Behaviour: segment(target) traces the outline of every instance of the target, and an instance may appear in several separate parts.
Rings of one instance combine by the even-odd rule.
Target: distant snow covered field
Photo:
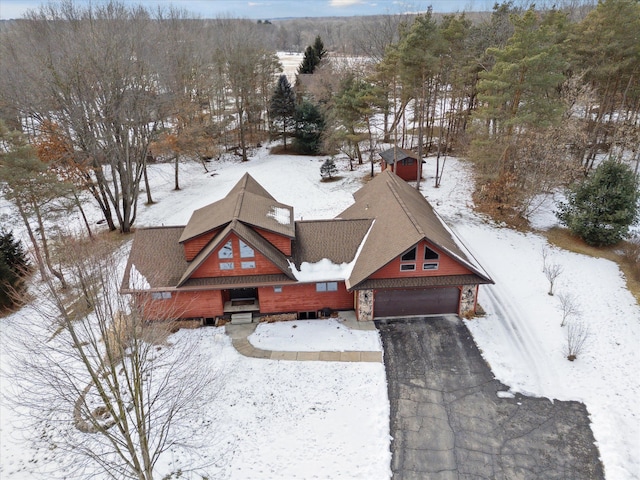
[[[543,235],[517,232],[500,226],[474,212],[471,197],[473,183],[465,162],[451,158],[447,159],[441,189],[433,188],[433,162],[428,158],[422,192],[496,282],[494,286],[481,286],[479,301],[488,315],[466,322],[495,376],[514,391],[554,399],[583,401],[587,407],[608,480],[640,479],[640,337],[640,308],[626,288],[622,274],[614,263],[549,247]],[[180,335],[200,335],[203,355],[211,358],[212,366],[224,366],[225,385],[212,402],[205,417],[183,427],[212,440],[209,451],[199,452],[216,462],[199,472],[213,479],[390,479],[389,405],[382,363],[295,362],[254,359],[238,355],[221,328],[180,331],[170,340],[179,341]],[[139,205],[137,226],[184,225],[194,210],[222,198],[247,170],[280,202],[294,206],[295,220],[332,218],[352,203],[352,193],[360,187],[370,168],[366,164],[351,172],[346,162],[339,161],[340,180],[321,183],[319,169],[325,158],[270,154],[264,146],[247,162],[234,161],[211,162],[208,174],[199,164],[181,164],[181,191],[173,191],[173,165],[153,165],[149,171],[155,205]],[[72,453],[39,449],[27,439],[20,416],[13,411],[10,402],[0,404],[0,477],[4,479],[45,479],[57,461]],[[261,325],[251,340],[258,348],[324,349],[325,343],[310,344],[309,337],[334,339],[341,350],[371,349],[380,342],[375,331],[362,338],[351,337],[333,321],[286,325]],[[575,362],[568,362],[564,353],[567,327],[561,327],[558,293],[573,294],[591,334],[589,344]],[[25,309],[0,321],[0,367],[11,368],[5,349],[8,337],[31,326]],[[556,296],[547,296],[548,282],[542,270],[542,247],[549,249],[548,259],[564,269],[556,284]],[[189,457],[178,450],[169,452],[158,467],[158,477],[189,466]],[[535,224],[545,228],[554,223],[548,209],[541,209]],[[194,472],[181,478],[200,478]],[[3,393],[7,378],[0,378]],[[93,210],[93,223],[100,217]]]

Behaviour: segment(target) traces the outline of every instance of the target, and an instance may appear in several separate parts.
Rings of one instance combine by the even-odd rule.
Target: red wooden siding
[[[219,231],[215,230],[216,231],[209,232],[189,240],[183,243],[186,261],[190,261],[194,259],[197,255],[209,242],[217,233]]]
[[[223,314],[223,304],[221,291],[217,290],[209,290],[211,291],[183,292],[171,292],[171,298],[157,300],[153,300],[150,293],[137,295],[138,304],[143,308],[143,318],[146,320],[171,320],[179,318],[212,318]]]
[[[328,306],[332,309],[349,310],[354,308],[354,304],[353,293],[347,291],[344,282],[338,282],[338,290],[333,292],[317,292],[315,283],[308,284],[288,285],[283,285],[281,293],[275,293],[274,287],[260,287],[258,290],[258,295],[261,313],[276,313],[310,311],[316,311]]]
[[[406,181],[413,181],[417,180],[417,172],[418,168],[416,159],[412,165],[403,165],[402,160],[398,160],[395,164],[388,165],[383,159],[381,162],[381,172],[388,168],[398,176]]]
[[[401,161],[396,162],[394,171],[398,176],[406,181],[413,181],[417,180],[417,174],[418,168],[416,159],[414,160],[412,165],[403,165]]]
[[[373,279],[413,277],[454,275],[461,275],[473,273],[469,269],[446,255],[440,250],[424,241],[418,244],[415,262],[401,262],[401,255],[369,277]],[[438,269],[434,270],[422,270],[423,263],[432,263],[436,260],[424,260],[424,247],[427,246],[439,254],[438,265]],[[415,263],[417,269],[410,271],[401,271],[400,268],[401,263]]]
[[[237,236],[231,233],[220,243],[220,247],[213,252],[196,270],[191,276],[191,278],[199,278],[254,275],[273,274],[281,273],[280,269],[254,248],[254,257],[248,258],[241,258],[240,253],[239,240]],[[232,240],[233,258],[225,259],[218,258],[218,252],[229,240]],[[219,266],[221,262],[234,262],[234,270],[221,270]],[[256,266],[253,268],[241,268],[241,262],[247,262],[254,261]]]
[[[263,229],[257,228],[253,230],[259,234],[268,241],[285,255],[287,256],[291,256],[292,244],[292,240],[285,236],[278,234]]]

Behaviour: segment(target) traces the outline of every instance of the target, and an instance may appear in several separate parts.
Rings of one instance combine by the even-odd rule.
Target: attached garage
[[[459,287],[440,287],[436,288],[400,289],[394,289],[376,290],[374,294],[374,318],[419,315],[442,314],[457,314],[459,309],[460,291]]]

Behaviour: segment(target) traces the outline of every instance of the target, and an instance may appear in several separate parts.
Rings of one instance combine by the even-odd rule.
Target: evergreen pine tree
[[[327,52],[324,47],[323,41],[322,40],[320,36],[318,35],[315,39],[312,47],[319,62],[326,56]]]
[[[331,179],[337,175],[338,171],[334,161],[332,158],[330,158],[325,160],[321,167],[320,171],[322,179]]]
[[[292,128],[294,124],[293,120],[296,108],[295,95],[287,78],[286,75],[280,75],[278,82],[270,103],[270,115],[274,125],[278,127],[278,133],[282,135],[285,151],[287,147],[287,134]]]
[[[295,131],[295,140],[294,144],[296,148],[300,153],[314,155],[320,152],[322,137],[325,127],[325,119],[319,107],[307,101],[305,101],[296,108],[295,117],[296,126]]]
[[[312,74],[316,67],[319,62],[319,60],[316,55],[316,53],[312,46],[308,46],[305,51],[303,59],[301,64],[298,69],[298,74]]]
[[[302,62],[298,69],[298,74],[313,74],[316,68],[320,63],[322,59],[326,56],[327,52],[324,47],[321,37],[318,35],[315,40],[313,45],[310,45],[306,48]]]
[[[560,221],[588,244],[596,246],[602,246],[615,244],[626,236],[629,228],[638,218],[638,202],[640,195],[638,189],[638,182],[632,170],[628,166],[613,159],[610,159],[600,164],[597,168],[589,177],[566,193],[567,201],[558,203],[558,210],[556,214]]]
[[[24,251],[19,241],[15,240],[11,231],[7,232],[3,230],[0,233],[0,311],[11,308],[16,305],[17,297],[24,289],[24,276],[29,272],[29,265]]]

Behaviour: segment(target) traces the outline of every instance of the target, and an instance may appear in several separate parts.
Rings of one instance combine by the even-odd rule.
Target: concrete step
[[[248,324],[252,323],[252,313],[250,312],[245,312],[241,313],[233,313],[231,316],[231,323],[236,325],[243,324]]]

